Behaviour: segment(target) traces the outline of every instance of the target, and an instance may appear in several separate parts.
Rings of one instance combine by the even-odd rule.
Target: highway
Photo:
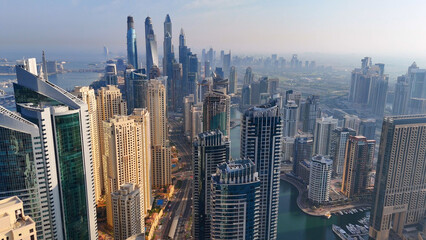
[[[164,220],[161,233],[161,239],[168,239],[173,220],[177,219],[178,223],[174,235],[174,239],[188,239],[186,235],[189,231],[185,231],[185,226],[190,220],[192,213],[192,167],[191,163],[192,157],[192,150],[191,145],[184,136],[183,131],[183,125],[182,123],[171,118],[169,121],[169,125],[170,129],[169,134],[170,141],[172,146],[176,146],[182,169],[171,177],[176,177],[176,181],[180,180],[182,183],[180,188],[175,195],[175,197],[170,200],[166,209],[168,213]],[[191,235],[189,239],[193,239]]]

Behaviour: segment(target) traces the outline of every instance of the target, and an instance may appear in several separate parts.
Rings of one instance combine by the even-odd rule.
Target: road
[[[163,223],[161,239],[167,239],[174,219],[178,219],[178,223],[175,234],[174,239],[186,239],[187,231],[185,231],[185,226],[190,220],[192,213],[192,167],[191,163],[192,155],[192,149],[191,145],[184,136],[182,123],[173,119],[169,119],[169,124],[170,130],[169,135],[170,141],[172,146],[176,146],[182,169],[177,173],[173,175],[176,179],[182,181],[182,185],[176,194],[174,198],[170,200],[169,205],[165,209],[169,213]]]

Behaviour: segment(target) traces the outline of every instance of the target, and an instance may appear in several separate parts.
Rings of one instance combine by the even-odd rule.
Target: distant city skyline
[[[421,1],[399,2],[395,0],[385,2],[372,2],[364,0],[353,2],[282,1],[273,0],[265,2],[255,0],[219,1],[201,0],[164,2],[164,0],[131,2],[127,0],[99,2],[85,2],[78,0],[67,2],[31,1],[26,0],[18,2],[0,2],[0,13],[3,17],[0,26],[4,34],[0,42],[0,55],[33,54],[34,50],[44,49],[52,54],[64,54],[79,50],[82,55],[102,55],[102,49],[105,44],[113,54],[126,53],[126,42],[123,36],[126,31],[126,17],[131,14],[134,18],[139,45],[143,47],[144,19],[149,15],[152,19],[154,28],[159,34],[158,39],[163,39],[163,22],[166,14],[170,14],[176,29],[184,28],[189,46],[197,52],[204,48],[212,47],[216,49],[232,50],[234,54],[301,53],[355,54],[369,55],[392,56],[419,57],[426,47],[422,42],[426,34],[422,24],[426,19],[420,11],[413,10],[426,8],[426,3]],[[397,18],[403,12],[410,12],[409,17]],[[177,30],[172,43],[177,47]],[[24,18],[16,18],[16,12],[20,13]],[[140,58],[146,52],[140,48]],[[207,37],[205,33],[216,33]]]

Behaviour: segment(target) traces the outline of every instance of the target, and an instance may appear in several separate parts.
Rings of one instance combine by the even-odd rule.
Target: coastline
[[[314,210],[305,204],[306,202],[308,191],[306,187],[301,183],[295,179],[293,179],[285,174],[282,174],[280,177],[281,180],[285,181],[294,187],[298,190],[297,204],[298,208],[306,214],[311,216],[318,217],[326,217],[331,214],[336,213],[340,211],[347,210],[360,207],[371,207],[371,204],[363,203],[353,203],[345,205],[337,206],[324,206],[318,209]]]

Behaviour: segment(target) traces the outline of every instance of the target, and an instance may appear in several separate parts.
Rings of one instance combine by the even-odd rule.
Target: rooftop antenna
[[[48,81],[47,67],[45,55],[44,49],[42,52],[42,69],[45,80]]]

